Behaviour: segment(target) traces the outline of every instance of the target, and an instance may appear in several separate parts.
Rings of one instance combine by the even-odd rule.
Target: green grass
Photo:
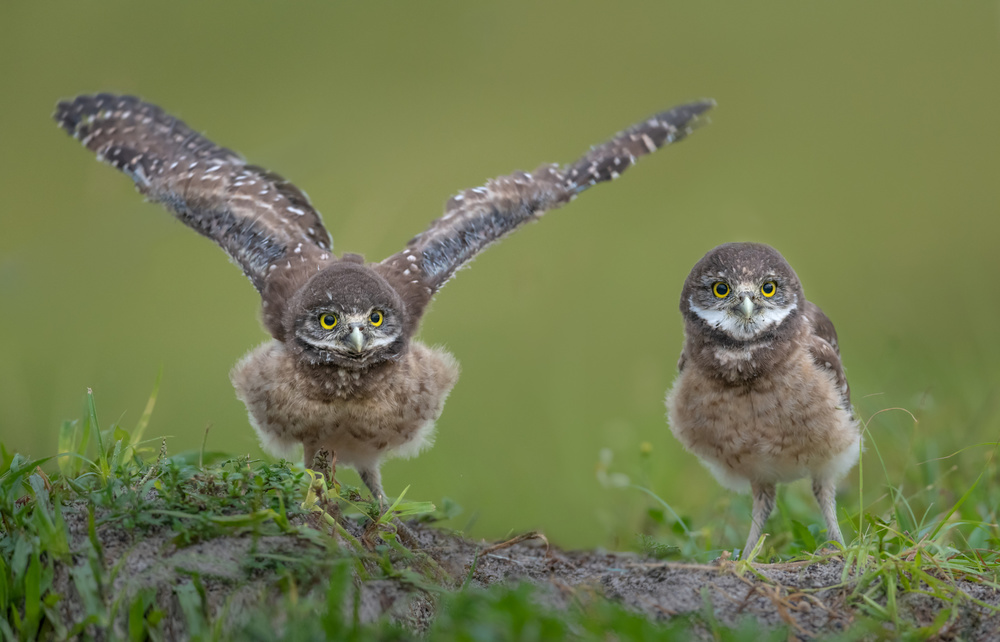
[[[117,639],[158,639],[163,615],[148,590],[129,597],[112,595],[112,586],[121,568],[106,569],[97,530],[110,524],[139,540],[145,534],[169,531],[171,544],[180,548],[221,537],[290,535],[299,541],[295,556],[258,556],[247,561],[247,574],[269,570],[289,586],[297,583],[312,586],[346,563],[352,563],[361,577],[369,577],[383,566],[401,574],[428,564],[398,544],[393,518],[431,513],[435,507],[427,502],[409,502],[400,497],[381,515],[378,505],[364,500],[356,488],[329,484],[318,474],[280,462],[274,464],[201,451],[167,456],[164,440],[141,441],[155,400],[155,392],[137,426],[130,432],[116,424],[101,431],[92,394],[88,393],[84,418],[61,426],[59,457],[31,460],[0,447],[0,529],[0,629],[5,639],[66,638],[103,632]],[[223,633],[218,622],[209,624],[202,578],[195,574],[175,591],[190,633],[197,639],[218,639]],[[67,623],[56,607],[64,597],[53,589],[57,565],[69,565],[73,585],[85,608],[81,617]],[[370,516],[360,539],[347,532],[326,510],[333,504],[356,515]],[[83,549],[71,547],[65,516],[69,510],[87,516],[88,537]]]
[[[427,633],[432,639],[491,640],[604,639],[607,631],[617,631],[620,639],[686,639],[693,618],[679,619],[664,628],[596,596],[580,596],[568,611],[558,612],[542,607],[531,585],[518,585],[481,590],[448,576],[427,556],[400,545],[392,519],[418,515],[430,520],[451,517],[457,508],[445,501],[443,511],[428,503],[398,499],[383,513],[351,486],[327,483],[321,475],[281,462],[269,463],[202,450],[168,456],[163,439],[142,440],[157,395],[154,391],[138,424],[130,431],[117,424],[101,430],[92,393],[88,393],[84,417],[61,426],[59,456],[32,460],[0,447],[0,612],[0,634],[10,640],[59,639],[168,640],[165,606],[153,588],[114,592],[121,565],[107,566],[99,532],[110,524],[132,535],[134,545],[145,536],[169,531],[171,545],[182,548],[224,537],[290,536],[296,543],[293,553],[251,555],[240,570],[248,577],[264,574],[272,578],[260,607],[232,627],[227,626],[228,602],[213,616],[206,586],[219,578],[192,571],[171,590],[181,611],[182,629],[194,640],[412,639],[413,631],[387,618],[363,624],[358,615],[358,581],[392,579],[419,589],[433,601],[438,614]],[[69,619],[58,607],[71,596],[59,592],[57,576],[66,571],[83,610]],[[73,545],[66,519],[67,514],[86,515],[87,538]],[[721,639],[756,639],[750,623],[737,630],[719,628]],[[360,536],[350,533],[334,515],[340,513],[365,525]]]
[[[254,544],[238,570],[242,578],[267,578],[256,597],[268,607],[253,609],[250,616],[228,619],[240,605],[227,601],[217,610],[210,603],[210,587],[233,580],[224,575],[187,570],[172,589],[184,631],[195,640],[259,639],[411,639],[413,631],[387,617],[361,622],[359,582],[386,579],[417,590],[437,613],[426,633],[430,639],[483,640],[605,639],[612,630],[618,640],[688,639],[693,626],[719,640],[786,639],[788,630],[759,631],[750,619],[731,629],[716,621],[709,600],[700,612],[656,624],[592,593],[576,591],[567,610],[548,609],[530,585],[474,587],[464,578],[451,578],[427,555],[401,545],[392,519],[417,515],[429,520],[453,515],[457,508],[398,498],[384,514],[355,488],[326,481],[321,475],[283,462],[271,463],[202,450],[168,455],[164,440],[143,438],[157,397],[155,391],[138,423],[130,431],[115,423],[102,430],[92,394],[88,394],[83,418],[60,427],[58,456],[33,460],[0,447],[0,627],[4,639],[169,639],[164,601],[152,587],[117,591],[126,570],[108,563],[100,532],[112,526],[130,534],[134,544],[147,535],[170,533],[169,544],[180,549],[226,537],[249,538]],[[852,628],[832,639],[895,637],[926,639],[947,630],[967,605],[989,607],[956,588],[958,579],[1000,588],[1000,542],[996,505],[989,502],[996,467],[993,458],[963,489],[956,481],[963,477],[946,475],[934,486],[893,485],[889,469],[857,471],[862,499],[866,484],[882,483],[885,490],[877,500],[853,505],[842,498],[841,516],[850,545],[842,552],[848,605],[857,614]],[[723,520],[681,515],[642,483],[652,459],[649,447],[640,447],[640,467],[628,475],[615,470],[611,453],[603,452],[597,474],[603,484],[646,499],[640,527],[633,534],[638,549],[660,559],[703,562],[727,554],[719,542],[738,541],[750,510],[742,499],[734,499]],[[759,577],[759,562],[823,562],[831,553],[815,551],[824,542],[810,498],[792,490],[781,493],[769,537],[753,552],[751,562],[724,562],[723,571]],[[906,619],[898,606],[903,593],[934,595],[947,605],[931,626],[921,628]],[[257,544],[274,537],[287,538],[294,548],[277,552]],[[69,616],[63,608],[70,586],[81,606]],[[68,521],[84,519],[87,537],[72,536]],[[942,506],[934,502],[947,484],[954,501]],[[878,453],[880,445],[868,434],[868,447]]]

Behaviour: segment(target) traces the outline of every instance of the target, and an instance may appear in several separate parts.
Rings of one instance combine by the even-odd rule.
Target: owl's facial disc
[[[691,295],[689,299],[689,307],[692,313],[711,327],[739,341],[749,341],[778,326],[797,308],[794,294],[784,292],[775,278],[769,277],[761,282],[744,282],[732,283],[722,278],[717,277],[710,280],[702,291]]]
[[[396,291],[372,269],[360,263],[340,261],[320,272],[295,294],[286,314],[286,327],[291,339],[286,342],[297,356],[311,365],[326,365],[349,369],[361,369],[400,358],[406,351],[408,343],[405,306]]]

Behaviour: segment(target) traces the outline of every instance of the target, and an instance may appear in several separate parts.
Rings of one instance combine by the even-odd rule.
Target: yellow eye
[[[329,330],[334,328],[338,324],[338,319],[336,315],[328,313],[320,314],[319,321],[323,328]]]
[[[378,310],[374,310],[370,315],[369,319],[371,323],[374,327],[379,327],[383,323],[384,319],[383,313]]]
[[[772,297],[776,293],[777,287],[776,283],[773,281],[769,281],[764,283],[761,287],[761,294],[767,297]]]
[[[730,289],[728,285],[724,282],[716,282],[712,287],[713,292],[717,298],[724,298],[729,295]]]

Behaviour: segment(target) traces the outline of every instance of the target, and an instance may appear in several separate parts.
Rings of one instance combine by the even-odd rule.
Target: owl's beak
[[[742,302],[738,308],[743,317],[748,320],[750,319],[754,311],[754,304],[749,296],[744,296]]]
[[[359,327],[354,327],[348,337],[348,343],[353,347],[356,352],[360,353],[365,343],[365,339]]]

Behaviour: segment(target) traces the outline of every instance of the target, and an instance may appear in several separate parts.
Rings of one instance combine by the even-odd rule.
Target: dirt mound
[[[153,604],[163,613],[161,623],[168,638],[190,636],[192,604],[200,607],[227,630],[239,626],[266,607],[280,627],[281,610],[272,608],[292,577],[303,594],[329,577],[336,560],[351,559],[357,564],[350,573],[357,591],[356,609],[361,621],[373,621],[385,615],[415,631],[425,631],[435,616],[436,602],[430,583],[447,592],[468,584],[485,588],[527,581],[539,587],[538,598],[553,609],[561,609],[583,596],[598,599],[604,596],[654,620],[664,621],[687,614],[701,614],[702,634],[711,637],[706,621],[732,627],[749,617],[764,626],[787,626],[797,638],[844,631],[855,623],[863,599],[850,599],[858,584],[858,573],[846,572],[842,561],[754,565],[752,570],[726,560],[714,566],[659,561],[633,554],[596,551],[565,551],[549,546],[542,536],[532,534],[499,544],[475,542],[425,524],[411,523],[417,555],[379,543],[366,561],[345,546],[332,549],[317,537],[303,537],[302,532],[261,536],[246,532],[189,543],[178,543],[171,529],[140,533],[109,522],[93,529],[87,511],[67,507],[65,514],[74,564],[57,565],[52,589],[63,597],[57,606],[65,622],[83,622],[91,599],[121,602],[114,628],[126,632],[129,604]],[[951,609],[937,634],[945,639],[992,640],[1000,627],[1000,615],[970,599],[944,599],[909,591],[893,605],[901,617],[918,626],[932,626],[943,608]],[[951,584],[970,598],[995,606],[1000,604],[1000,593],[966,580]],[[423,569],[418,580],[404,573],[360,572],[356,569],[383,567],[385,563]],[[347,530],[358,542],[373,541],[356,522],[346,521]],[[885,608],[884,593],[869,583],[874,608]]]

